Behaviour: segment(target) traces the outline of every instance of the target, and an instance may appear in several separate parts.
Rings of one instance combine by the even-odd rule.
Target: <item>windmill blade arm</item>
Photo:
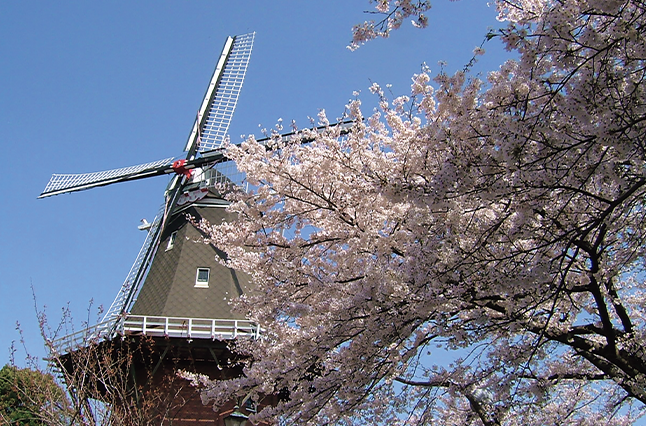
[[[185,150],[190,154],[186,157],[190,159],[196,151],[201,152],[212,150],[222,145],[228,130],[244,80],[253,45],[255,32],[227,39],[221,55],[205,95],[192,130],[189,136]]]
[[[168,173],[174,171],[170,165],[172,163],[173,157],[149,163],[117,169],[98,172],[79,174],[53,174],[44,190],[38,198],[43,198],[55,195],[84,190],[96,187],[108,185],[113,183],[139,179]]]
[[[147,272],[158,246],[162,230],[163,222],[165,215],[166,205],[162,205],[159,212],[153,221],[138,255],[114,301],[104,316],[101,323],[106,325],[105,327],[113,329],[123,314],[129,311],[145,278]]]
[[[354,120],[344,120],[330,124],[315,127],[308,129],[313,131],[317,134],[321,134],[329,128],[339,127],[339,134],[342,136],[351,132],[352,126],[355,122]],[[256,142],[268,146],[269,142],[273,142],[278,139],[283,142],[287,142],[295,135],[301,134],[301,131],[297,130],[291,132],[279,134],[272,136],[265,137],[260,139],[256,139]],[[303,144],[311,142],[315,139],[312,135],[306,137],[301,135],[299,142]],[[235,145],[239,146],[241,143]]]

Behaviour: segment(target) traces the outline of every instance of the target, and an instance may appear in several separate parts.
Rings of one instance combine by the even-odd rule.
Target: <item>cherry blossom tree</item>
[[[276,393],[281,402],[257,414],[257,419],[285,418],[300,424],[338,424],[609,425],[631,424],[643,413],[646,396],[645,260],[646,240],[646,4],[636,0],[496,0],[499,18],[506,26],[492,35],[516,55],[482,80],[465,72],[414,75],[411,95],[388,99],[377,84],[370,89],[380,98],[380,109],[364,117],[359,99],[348,104],[348,116],[355,121],[347,136],[333,125],[321,134],[301,132],[315,140],[307,145],[275,139],[268,147],[251,140],[228,150],[256,191],[232,194],[231,210],[239,214],[238,223],[202,224],[209,237],[230,255],[229,266],[251,272],[259,289],[238,301],[238,306],[266,328],[264,341],[237,344],[251,355],[244,377],[224,382],[204,382],[204,397],[217,405],[232,397],[251,398]],[[356,27],[355,44],[385,34],[411,15],[423,27],[427,2],[381,0],[374,2],[386,20]]]

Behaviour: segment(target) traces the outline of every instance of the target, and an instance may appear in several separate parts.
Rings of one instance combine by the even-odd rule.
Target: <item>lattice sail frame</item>
[[[122,315],[128,311],[133,302],[144,279],[157,247],[166,206],[164,203],[160,208],[157,215],[153,221],[138,255],[120,289],[112,304],[105,314],[101,322],[116,321],[120,319]]]
[[[190,153],[194,150],[201,152],[213,150],[221,147],[225,141],[229,126],[241,91],[252,50],[255,33],[251,33],[228,38],[209,85],[194,125],[187,142],[185,150]]]
[[[138,165],[104,171],[80,174],[53,174],[41,195],[37,198],[42,198],[63,193],[83,190],[98,186],[102,186],[131,178],[137,176],[145,177],[147,172],[156,172],[160,167],[169,166],[174,158],[170,157],[165,159]]]

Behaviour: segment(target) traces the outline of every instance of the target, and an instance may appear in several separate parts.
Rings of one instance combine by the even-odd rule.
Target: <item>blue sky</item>
[[[324,108],[331,119],[340,116],[353,91],[360,91],[364,105],[374,105],[375,98],[367,91],[372,82],[392,85],[393,94],[407,94],[411,77],[425,61],[433,71],[439,71],[437,61],[445,61],[449,72],[462,68],[470,60],[473,48],[481,43],[489,27],[496,26],[495,10],[488,8],[485,0],[436,1],[430,13],[430,28],[420,31],[407,25],[387,40],[376,40],[351,53],[347,48],[351,26],[370,17],[363,12],[371,7],[367,0],[285,1],[122,1],[0,1],[0,145],[4,159],[0,229],[0,366],[8,361],[11,342],[20,340],[14,324],[20,322],[30,354],[44,356],[32,295],[33,286],[39,308],[45,306],[52,326],[57,323],[62,308],[69,303],[77,324],[86,319],[89,302],[109,307],[138,252],[145,236],[137,227],[141,218],[152,219],[161,203],[167,177],[120,184],[40,200],[36,199],[53,173],[82,173],[122,167],[180,155],[226,36],[256,31],[256,40],[247,75],[230,130],[231,139],[237,142],[242,134],[260,134],[259,127],[272,127],[279,118],[307,126],[308,118]],[[493,40],[479,66],[483,70],[495,68],[504,54]]]

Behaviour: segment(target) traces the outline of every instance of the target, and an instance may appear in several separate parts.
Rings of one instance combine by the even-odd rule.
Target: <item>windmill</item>
[[[61,362],[58,366],[64,377],[87,373],[75,365],[76,354],[82,353],[92,341],[99,347],[104,357],[118,356],[137,343],[137,355],[122,376],[127,378],[129,389],[128,404],[139,404],[147,389],[154,389],[165,381],[174,382],[175,371],[179,368],[223,379],[241,373],[235,362],[236,356],[226,343],[238,338],[259,338],[259,326],[231,313],[228,300],[243,293],[249,285],[248,277],[219,263],[217,259],[227,256],[212,245],[194,243],[201,235],[197,228],[187,219],[187,215],[217,223],[228,218],[223,191],[227,188],[241,183],[233,165],[226,158],[222,149],[244,79],[254,40],[254,33],[227,38],[185,146],[186,156],[181,159],[167,158],[139,165],[100,172],[79,174],[54,174],[39,198],[88,189],[105,185],[163,175],[172,176],[164,194],[164,202],[152,223],[143,223],[139,228],[147,231],[147,238],[114,301],[98,324],[54,341],[51,349],[57,353]],[[201,424],[222,424],[226,411],[215,415],[210,407],[203,407],[195,390],[186,391],[173,385],[170,390],[184,402],[177,411],[160,413],[157,418],[176,425]],[[88,396],[100,399],[107,385],[94,385],[95,393]],[[245,407],[237,407],[232,417],[244,415],[239,411],[252,408],[249,404]],[[143,351],[140,340],[145,338],[147,342]]]

